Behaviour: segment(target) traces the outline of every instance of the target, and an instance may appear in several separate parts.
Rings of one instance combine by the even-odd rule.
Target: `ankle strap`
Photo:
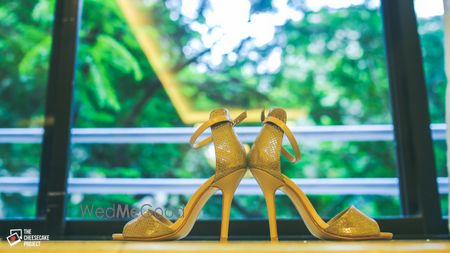
[[[233,120],[230,120],[229,117],[223,116],[214,117],[214,118],[208,120],[198,127],[191,137],[189,142],[192,147],[195,148],[199,148],[204,146],[212,142],[212,136],[209,136],[196,143],[195,142],[200,135],[207,129],[211,126],[218,123],[223,122],[231,122],[233,126],[237,125],[238,124],[247,117],[247,113],[243,112],[237,117]]]
[[[284,133],[287,137],[294,151],[294,155],[290,154],[282,145],[281,147],[281,151],[284,156],[291,162],[295,163],[301,159],[301,152],[298,146],[298,144],[293,134],[283,121],[275,117],[270,116],[266,118],[265,116],[264,109],[261,114],[261,120],[263,124],[269,122],[274,124],[280,128]]]

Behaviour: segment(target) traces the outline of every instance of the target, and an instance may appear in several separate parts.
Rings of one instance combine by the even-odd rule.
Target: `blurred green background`
[[[343,7],[327,7],[313,8],[304,1],[270,1],[262,0],[242,1],[241,6],[231,6],[226,10],[213,1],[200,0],[190,5],[183,1],[134,1],[155,22],[150,28],[171,58],[168,65],[182,84],[182,92],[191,99],[198,110],[209,110],[219,106],[257,109],[274,106],[304,109],[308,116],[294,121],[292,125],[335,125],[390,124],[389,93],[381,14],[376,0]],[[76,72],[74,111],[74,128],[127,127],[170,127],[185,126],[137,41],[116,1],[84,0]],[[42,127],[51,42],[54,0],[30,1],[0,1],[0,128]],[[77,144],[72,147],[70,177],[146,178],[207,178],[215,172],[204,150],[193,150],[186,144]],[[305,157],[295,165],[282,160],[283,173],[294,178],[353,178],[396,177],[395,144],[389,141],[355,142],[300,142]],[[442,15],[418,18],[432,123],[444,123],[446,80],[444,70]],[[351,204],[375,217],[401,215],[399,196],[314,195],[309,197],[321,216],[330,217]],[[79,203],[108,208],[113,204],[138,205],[151,202],[153,206],[176,207],[185,204],[190,196],[153,193],[146,195],[110,195],[70,194],[68,217],[81,218]],[[0,144],[0,176],[21,176],[38,177],[41,144]],[[36,195],[27,193],[0,193],[0,218],[35,217]],[[265,204],[262,196],[237,196],[233,202],[232,217],[237,219],[265,217]],[[438,176],[446,176],[446,145],[444,141],[434,141]],[[280,196],[277,200],[277,214],[284,218],[297,217],[298,213],[286,197]],[[220,218],[220,196],[214,196],[202,211],[201,219]],[[442,211],[447,215],[447,196],[442,195]],[[246,17],[248,27],[239,26]],[[235,12],[234,18],[220,19]],[[260,125],[256,121],[243,125]]]

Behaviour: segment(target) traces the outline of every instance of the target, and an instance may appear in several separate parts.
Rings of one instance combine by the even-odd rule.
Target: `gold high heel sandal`
[[[183,216],[173,223],[161,215],[151,210],[149,210],[138,217],[130,221],[124,226],[122,234],[112,234],[113,240],[143,240],[148,241],[171,240],[178,240],[186,237],[191,230],[203,206],[212,195],[220,189],[222,192],[222,213],[221,232],[220,237],[221,241],[226,241],[228,237],[229,218],[232,199],[235,191],[246,171],[246,155],[245,151],[233,129],[233,126],[241,122],[246,116],[245,112],[241,114],[234,120],[230,119],[229,112],[225,109],[218,109],[211,112],[209,120],[204,123],[195,131],[190,140],[190,144],[195,148],[200,148],[212,142],[214,143],[216,158],[216,170],[215,175],[208,179],[193,195],[185,207]],[[211,135],[195,144],[196,139],[211,126]]]
[[[381,232],[376,221],[367,216],[353,206],[341,212],[327,222],[323,221],[316,211],[307,197],[299,187],[291,180],[282,173],[280,167],[280,151],[290,162],[296,162],[301,158],[301,154],[294,136],[285,124],[286,120],[286,112],[282,109],[276,108],[271,110],[266,119],[263,111],[261,117],[264,126],[251,149],[249,156],[249,167],[253,175],[262,189],[267,204],[271,241],[277,241],[278,237],[276,221],[275,196],[276,189],[281,189],[291,200],[300,214],[310,232],[317,238],[325,240],[362,240],[391,239],[393,233]],[[285,134],[294,150],[294,156],[282,147],[283,135]]]

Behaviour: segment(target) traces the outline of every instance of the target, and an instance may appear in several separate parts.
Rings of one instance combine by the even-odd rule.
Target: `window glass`
[[[431,121],[435,128],[445,128],[445,105],[446,107],[445,93],[447,82],[445,71],[446,60],[444,56],[444,1],[435,0],[431,1],[415,0],[414,2],[417,19],[424,66],[425,80],[427,91]],[[447,168],[447,148],[445,140],[445,133],[438,135],[434,135],[434,148],[436,163],[438,181],[443,183],[448,175]],[[448,216],[448,189],[441,188],[441,208],[444,216]]]
[[[104,208],[120,204],[138,207],[146,203],[159,207],[177,207],[185,205],[191,193],[175,193],[168,188],[173,179],[186,183],[211,176],[214,171],[213,146],[198,150],[191,149],[187,143],[189,135],[175,138],[208,118],[209,110],[219,107],[229,107],[234,116],[246,109],[250,115],[241,127],[257,136],[259,123],[261,108],[282,107],[287,109],[290,125],[297,134],[304,157],[298,164],[291,164],[282,157],[282,167],[286,176],[323,186],[328,192],[307,191],[321,216],[330,217],[352,203],[370,215],[378,217],[400,215],[400,210],[394,149],[389,101],[382,22],[378,1],[206,1],[110,1],[104,2],[85,0],[81,25],[76,82],[75,125],[73,140],[71,179],[81,185],[89,180],[101,181],[103,186],[84,192],[69,188],[71,196],[69,216],[75,218],[88,218],[81,214],[80,204]],[[233,203],[232,218],[259,218],[265,216],[264,200],[257,185],[252,193],[240,193]],[[129,182],[137,182],[147,179],[149,192],[130,191],[128,195],[111,189]],[[220,197],[214,197],[200,215],[204,219],[220,219]],[[280,217],[297,218],[296,211],[286,198],[280,195],[277,201]],[[373,192],[365,179],[392,186],[388,192]],[[367,194],[357,195],[344,190],[353,182],[368,190]],[[327,188],[328,179],[343,179],[342,189]],[[136,139],[131,131],[143,132],[142,139]],[[344,127],[348,134],[338,134]],[[158,131],[160,139],[151,138]],[[160,184],[159,189],[150,184]],[[364,130],[367,135],[358,135]],[[252,140],[246,140],[248,146]]]
[[[54,1],[46,0],[37,1],[0,1],[0,66],[0,135],[0,219],[19,217],[34,217],[36,213],[37,191],[40,164],[42,127],[44,119],[45,99],[50,51],[52,40],[52,30],[54,6]]]

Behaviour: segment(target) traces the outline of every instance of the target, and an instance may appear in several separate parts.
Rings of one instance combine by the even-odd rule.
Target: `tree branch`
[[[126,127],[132,126],[136,119],[141,113],[147,103],[152,97],[156,91],[157,89],[161,87],[160,81],[156,81],[147,86],[144,94],[141,98],[134,106],[131,111],[129,115],[124,118],[122,125]]]
[[[174,73],[176,73],[180,71],[192,63],[197,61],[200,57],[211,51],[211,48],[206,48],[206,49],[202,51],[193,57],[182,62],[181,62],[178,64],[172,69]]]

